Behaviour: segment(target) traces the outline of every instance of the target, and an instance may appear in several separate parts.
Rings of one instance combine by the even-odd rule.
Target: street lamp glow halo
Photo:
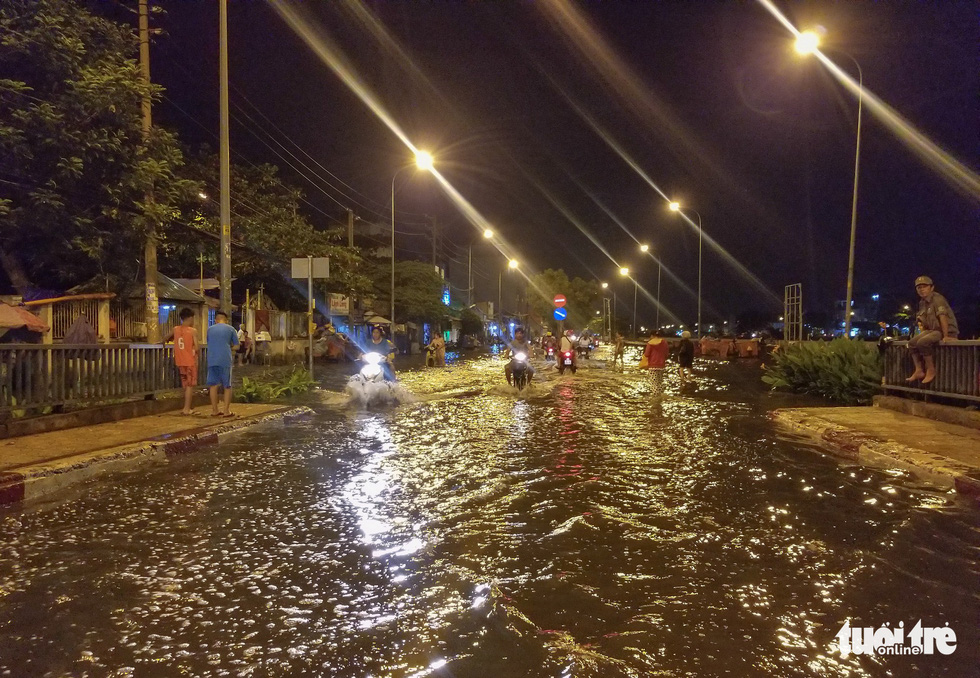
[[[649,251],[649,245],[643,243],[640,247],[641,252],[645,253]]]
[[[494,232],[490,229],[488,228],[483,231],[483,237],[487,239],[492,239],[494,236]]]
[[[628,276],[629,274],[629,268],[627,267],[621,267],[619,273],[623,276]]]
[[[509,268],[513,269],[517,269],[519,265],[519,262],[515,259],[510,259],[508,263]]]
[[[675,201],[673,201],[669,203],[669,208],[670,210],[675,212],[680,211],[680,203]]]
[[[431,171],[434,166],[434,160],[432,155],[428,152],[423,150],[420,150],[415,152],[415,159],[417,167],[422,170]]]
[[[608,288],[609,284],[608,282],[602,282],[600,286],[604,289]]]
[[[819,34],[814,31],[807,30],[799,33],[796,39],[794,47],[798,54],[807,55],[814,53],[819,48],[820,40]]]

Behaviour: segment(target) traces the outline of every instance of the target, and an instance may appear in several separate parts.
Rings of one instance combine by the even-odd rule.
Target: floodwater
[[[502,362],[485,356],[434,370],[402,373],[403,384],[416,402],[366,411],[346,406],[340,395],[325,393],[308,420],[265,424],[230,436],[215,448],[74,489],[53,501],[0,513],[0,676],[237,676],[446,677],[835,676],[978,675],[980,512],[953,494],[922,486],[903,472],[844,465],[773,429],[765,412],[803,401],[762,391],[757,365],[702,364],[698,390],[680,392],[671,377],[665,397],[655,400],[645,374],[593,365],[561,378],[545,367],[522,398],[502,386]],[[840,657],[835,636],[848,618],[853,626],[945,626],[957,632],[958,646],[952,655]]]

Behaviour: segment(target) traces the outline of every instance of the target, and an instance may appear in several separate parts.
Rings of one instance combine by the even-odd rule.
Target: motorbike
[[[528,368],[527,355],[522,352],[518,352],[513,355],[511,362],[511,366],[513,382],[518,391],[522,391],[530,382],[530,371]]]
[[[361,360],[364,364],[359,372],[359,376],[367,383],[380,383],[386,381],[383,365],[385,361],[385,356],[375,352],[368,352],[361,355]]]
[[[563,352],[560,354],[557,366],[559,374],[564,374],[565,368],[570,368],[573,374],[575,374],[577,368],[574,360],[573,351],[569,350]]]
[[[431,344],[426,347],[426,367],[434,367],[436,364],[436,349]]]
[[[587,346],[580,346],[582,345],[576,347],[577,355],[582,358],[588,359],[590,355],[590,346],[586,345]]]
[[[369,352],[361,355],[360,360],[363,364],[358,373],[350,377],[347,386],[347,391],[351,396],[365,405],[380,404],[397,400],[392,392],[396,385],[388,377],[385,368],[386,356],[375,352]]]
[[[555,346],[546,346],[546,353],[545,357],[547,361],[555,361]]]

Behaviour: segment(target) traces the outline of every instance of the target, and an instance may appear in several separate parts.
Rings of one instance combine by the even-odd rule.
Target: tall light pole
[[[845,307],[845,326],[844,330],[845,337],[850,337],[851,319],[851,309],[853,294],[853,278],[855,254],[857,208],[859,175],[860,149],[862,121],[863,97],[863,72],[859,63],[853,56],[846,52],[834,50],[847,57],[854,63],[859,77],[857,122],[852,200],[849,250]],[[820,36],[812,31],[805,31],[798,35],[795,45],[797,52],[804,55],[811,54],[819,50]]]
[[[472,242],[471,240],[468,250],[468,272],[467,295],[467,303],[468,307],[472,305],[473,278],[472,271]],[[490,240],[494,237],[494,232],[488,228],[483,231],[483,239]]]
[[[144,249],[145,307],[145,316],[148,344],[160,343],[158,293],[157,288],[158,281],[157,254],[157,226],[154,219],[149,219],[146,228],[147,232]],[[150,37],[148,0],[139,0],[138,8],[139,50],[141,76],[147,88],[141,100],[142,118],[142,134],[144,144],[149,144],[152,127],[151,98],[149,89],[150,81],[150,58],[149,45]],[[153,193],[150,189],[145,196],[147,207],[153,200]]]
[[[608,305],[609,299],[603,295],[603,312],[604,316],[603,327],[604,333],[608,332],[607,337],[611,340],[613,332],[612,327],[611,314]],[[609,286],[608,282],[601,282],[601,288],[605,291]]]
[[[701,216],[698,211],[688,208],[688,211],[693,212],[698,218],[699,247],[698,266],[698,293],[697,316],[697,338],[701,339],[701,311],[702,289],[702,253],[703,229]],[[668,204],[671,211],[683,213],[681,206],[678,202],[673,201]]]
[[[637,299],[637,281],[633,277],[634,287],[634,293],[633,316],[631,327],[631,334],[635,339],[636,335],[636,321]],[[630,271],[628,267],[622,267],[620,270],[620,274],[625,277],[630,277]]]
[[[500,334],[503,335],[503,327],[502,296],[502,276],[503,270],[502,268],[498,275],[498,314]],[[519,266],[519,262],[515,259],[510,259],[507,263],[508,270],[516,270]]]
[[[656,304],[657,305],[656,312],[656,329],[660,328],[659,318],[660,306],[661,273],[662,269],[662,263],[659,257],[654,257],[658,264],[658,278]],[[640,244],[640,251],[645,254],[649,254],[650,248],[648,244]]]
[[[394,342],[395,328],[395,214],[395,181],[399,173],[411,165],[407,165],[398,169],[393,176],[391,184],[391,269],[390,290],[391,338]],[[419,169],[428,171],[433,169],[434,164],[434,159],[430,153],[423,151],[416,151],[415,156],[415,166]]]

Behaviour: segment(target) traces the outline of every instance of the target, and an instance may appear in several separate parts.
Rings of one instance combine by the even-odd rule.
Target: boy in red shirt
[[[184,390],[184,407],[181,414],[188,415],[192,414],[191,406],[194,389],[197,385],[199,344],[194,326],[194,311],[189,308],[183,308],[179,315],[181,324],[174,327],[173,331],[163,340],[164,344],[172,340],[174,344],[174,360],[179,372],[182,386]]]

